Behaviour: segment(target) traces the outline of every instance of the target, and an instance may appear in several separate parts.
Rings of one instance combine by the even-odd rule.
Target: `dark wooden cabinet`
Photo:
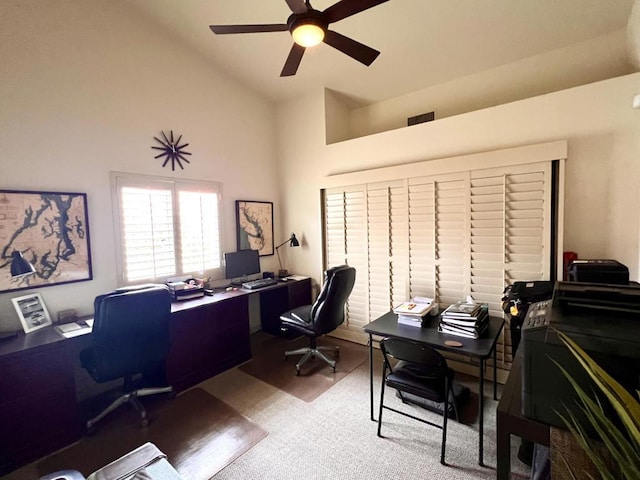
[[[172,314],[171,327],[171,348],[167,364],[167,371],[169,382],[177,391],[181,391],[224,371],[251,358],[248,301],[247,295],[210,303],[203,303],[195,307],[176,311]]]
[[[0,341],[0,476],[77,441],[85,432],[81,410],[77,402],[77,394],[82,386],[76,383],[75,369],[79,369],[79,351],[90,344],[90,337],[84,336],[66,339],[51,326],[26,335],[21,333],[15,337]],[[311,303],[311,279],[281,283],[255,292],[241,290],[217,293],[211,297],[205,297],[172,304],[170,351],[167,361],[167,377],[178,392],[251,359],[251,350],[249,312],[249,295],[259,295],[262,308],[261,319],[265,330],[279,333],[279,328],[275,326],[281,313],[293,307]]]
[[[304,278],[306,279],[295,281],[291,281],[286,288],[274,288],[260,293],[260,306],[262,327],[263,331],[267,332],[274,335],[287,336],[298,336],[300,333],[289,334],[286,332],[281,331],[279,318],[282,313],[299,306],[308,305],[312,303],[311,292],[311,278]]]
[[[52,331],[39,331],[32,334],[44,339],[46,343],[35,348],[29,348],[29,339],[22,335],[15,339],[15,343],[23,343],[26,349],[19,348],[12,352],[0,355],[0,476],[20,466],[35,460],[78,439],[81,434],[81,425],[75,404],[75,388],[73,362],[64,341],[58,341],[53,335],[62,338]],[[55,341],[49,342],[48,333]]]

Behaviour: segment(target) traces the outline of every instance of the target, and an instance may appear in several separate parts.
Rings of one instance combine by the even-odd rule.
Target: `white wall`
[[[18,0],[2,2],[0,13],[0,151],[0,189],[44,190],[87,192],[88,201],[94,281],[0,294],[0,330],[20,329],[20,324],[9,298],[39,291],[54,318],[60,309],[75,308],[81,313],[91,313],[94,297],[117,286],[109,172],[122,171],[189,179],[203,179],[222,182],[224,199],[224,250],[236,250],[234,199],[275,201],[278,193],[275,154],[274,107],[210,67],[202,58],[183,48],[163,30],[150,24],[122,2],[71,0]],[[183,135],[189,146],[191,162],[184,171],[161,168],[161,160],[154,160],[153,137],[171,129]],[[263,256],[263,270],[277,269],[277,258]],[[276,201],[276,226],[280,210]]]
[[[632,96],[640,92],[640,73],[617,78],[450,117],[432,122],[385,132],[326,146],[323,136],[325,130],[323,92],[280,106],[278,112],[280,154],[283,188],[282,203],[297,205],[283,217],[283,224],[305,236],[305,248],[290,254],[291,270],[320,279],[322,268],[322,233],[319,192],[328,175],[343,173],[556,140],[567,140],[569,152],[566,168],[564,250],[577,251],[581,258],[614,258],[629,266],[632,280],[639,280],[639,247],[640,195],[637,188],[640,178],[640,110],[631,109]],[[475,85],[476,91],[481,93],[482,85]],[[285,139],[284,125],[289,126]]]
[[[623,29],[563,48],[454,80],[446,83],[374,104],[352,109],[348,115],[350,130],[344,137],[354,138],[408,126],[406,118],[435,110],[436,120],[498,105],[635,72],[629,53],[627,31]],[[333,143],[328,136],[328,143]]]

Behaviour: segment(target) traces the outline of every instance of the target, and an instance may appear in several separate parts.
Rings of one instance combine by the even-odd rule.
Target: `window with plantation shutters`
[[[169,277],[186,275],[218,278],[222,278],[220,238],[220,184],[204,182],[175,181],[151,177],[114,173],[112,177],[114,210],[118,232],[117,238],[118,268],[121,285],[151,281],[163,282]]]
[[[349,299],[348,322],[336,332],[340,336],[361,341],[366,338],[357,328],[387,313],[395,305],[415,296],[433,297],[443,308],[470,295],[478,302],[488,303],[491,316],[503,317],[501,298],[505,287],[516,281],[550,279],[556,274],[552,270],[553,258],[558,253],[552,249],[552,155],[564,150],[553,143],[548,161],[506,164],[498,167],[419,176],[423,170],[416,168],[416,174],[398,180],[378,181],[350,187],[333,187],[323,190],[324,200],[325,259],[327,267],[346,262],[357,270],[357,288]],[[512,359],[509,330],[507,324],[498,345],[498,369],[507,372]],[[453,360],[461,364],[470,360],[454,356]]]

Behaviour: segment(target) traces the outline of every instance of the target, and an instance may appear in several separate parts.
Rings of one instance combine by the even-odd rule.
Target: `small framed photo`
[[[49,314],[39,293],[13,298],[11,299],[16,309],[25,333],[29,333],[52,324]]]

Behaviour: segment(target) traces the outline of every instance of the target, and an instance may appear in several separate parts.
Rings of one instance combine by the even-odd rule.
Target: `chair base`
[[[145,427],[149,425],[149,419],[146,410],[138,398],[151,395],[165,393],[173,394],[173,387],[169,386],[165,387],[142,388],[124,394],[119,397],[97,415],[86,422],[87,431],[91,433],[93,432],[97,423],[107,415],[122,405],[128,403],[132,405],[140,414],[141,420],[141,426]]]
[[[311,346],[284,352],[285,361],[289,355],[304,355],[296,364],[296,375],[300,375],[300,369],[309,359],[318,357],[327,363],[331,367],[333,372],[335,372],[337,361],[331,359],[322,352],[325,351],[329,351],[339,355],[339,346]]]

